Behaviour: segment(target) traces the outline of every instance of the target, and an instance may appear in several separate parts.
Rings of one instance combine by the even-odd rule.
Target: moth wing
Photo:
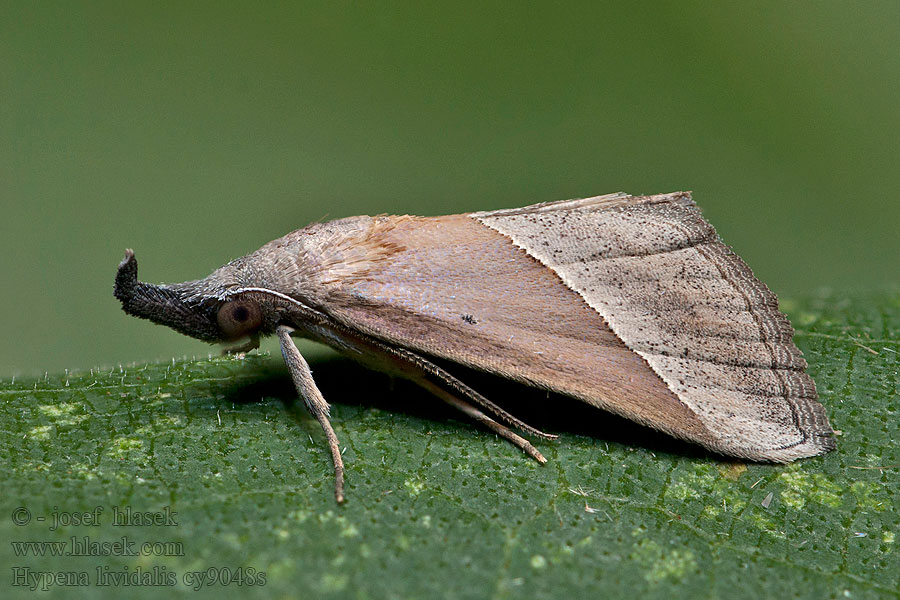
[[[729,454],[774,460],[787,460],[820,453],[833,447],[833,434],[811,378],[804,372],[807,365],[792,340],[793,330],[785,316],[779,312],[776,296],[754,276],[745,263],[720,241],[713,227],[705,221],[687,192],[639,198],[609,197],[544,205],[537,210],[502,211],[472,215],[481,222],[511,239],[516,245],[549,268],[596,310],[629,348],[641,356],[670,388],[717,436],[716,448]],[[544,244],[548,233],[556,234],[552,245]]]
[[[792,340],[793,329],[777,308],[777,299],[720,240],[686,193],[646,197],[619,195],[543,204],[517,209],[432,218],[376,217],[366,235],[373,259],[332,279],[323,308],[336,320],[384,341],[568,395],[726,454],[755,459],[785,461],[826,451],[833,446],[832,432],[803,359]]]

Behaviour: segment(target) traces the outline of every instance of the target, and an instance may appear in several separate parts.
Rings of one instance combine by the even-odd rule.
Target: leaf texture
[[[831,294],[783,304],[797,329],[795,340],[806,357],[833,425],[842,432],[835,452],[783,466],[730,462],[576,402],[562,400],[501,383],[479,388],[499,403],[513,394],[533,424],[561,434],[559,441],[537,443],[550,462],[540,467],[509,445],[445,410],[419,390],[368,372],[330,355],[311,360],[315,376],[332,407],[333,422],[346,451],[348,504],[338,508],[331,494],[331,466],[316,423],[304,413],[283,367],[264,357],[178,361],[0,382],[3,568],[6,597],[35,597],[27,586],[12,587],[13,566],[42,571],[86,571],[91,577],[90,588],[51,586],[42,598],[128,596],[383,598],[643,597],[650,598],[893,598],[900,587],[900,389],[900,292],[852,296]],[[113,542],[125,535],[138,542],[180,542],[183,556],[17,556],[11,541],[68,541],[73,536]],[[166,567],[179,581],[174,587],[96,586],[97,567],[132,571]],[[212,569],[265,571],[265,585],[203,584],[199,595],[183,584],[184,573]],[[113,506],[141,511],[175,510],[177,526],[112,527]],[[103,506],[99,527],[68,525],[52,531],[35,517],[95,510]],[[16,525],[11,515],[20,506],[33,516],[28,524]]]

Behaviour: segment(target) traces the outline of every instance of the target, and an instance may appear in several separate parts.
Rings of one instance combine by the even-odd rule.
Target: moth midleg
[[[480,406],[499,419],[520,430],[545,439],[555,439],[559,436],[546,433],[527,424],[491,401],[442,368],[416,353],[403,349],[390,349],[392,353],[401,357],[416,367],[418,371],[418,376],[411,378],[417,383],[443,398],[443,396],[435,391],[439,389],[456,397],[453,392],[469,399],[469,403]],[[444,387],[440,387],[427,379],[428,374],[438,379]]]
[[[380,371],[391,373],[412,381],[509,441],[539,462],[545,463],[546,459],[530,442],[486,414],[481,409],[491,412],[496,417],[521,430],[546,439],[556,439],[555,435],[545,433],[523,422],[487,399],[441,367],[426,358],[406,349],[394,347],[337,323],[324,320],[303,326],[301,333],[330,345],[363,364]],[[294,352],[299,358],[299,353],[288,335],[293,329],[282,326],[277,329],[284,349],[286,338]],[[340,458],[338,454],[335,459],[336,467]],[[309,381],[315,389],[310,375]]]
[[[424,357],[403,348],[397,348],[334,324],[322,325],[315,329],[319,336],[341,343],[335,344],[357,360],[383,371],[387,370],[412,381],[509,441],[539,462],[545,464],[546,460],[532,444],[483,412],[482,408],[492,413],[498,418],[523,431],[548,439],[556,439],[555,435],[545,433],[528,425],[493,403],[442,368]]]
[[[395,347],[334,322],[323,321],[305,328],[306,334],[332,346],[361,363],[379,371],[393,374],[413,381],[444,399],[448,393],[458,400],[465,396],[468,405],[472,406],[477,405],[496,418],[521,431],[546,439],[555,439],[559,436],[543,432],[525,423],[483,396],[441,367],[421,355],[403,348]],[[517,446],[522,447],[518,442],[514,442]],[[442,390],[440,394],[435,391]]]
[[[415,382],[445,402],[461,411],[476,421],[484,425],[522,450],[527,454],[542,464],[547,462],[546,458],[527,440],[518,435],[504,425],[494,420],[483,412],[477,407],[424,377]]]
[[[318,421],[322,427],[328,443],[333,459],[335,475],[335,497],[338,503],[344,502],[344,467],[337,437],[329,421],[329,406],[316,385],[308,364],[302,356],[290,336],[293,329],[284,325],[276,327],[276,332],[280,340],[282,353],[286,364],[289,369],[296,388],[299,394],[303,399],[309,411]]]

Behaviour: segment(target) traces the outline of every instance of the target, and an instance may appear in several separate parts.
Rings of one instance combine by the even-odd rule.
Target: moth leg
[[[390,347],[375,340],[367,339],[368,351],[376,355],[380,353],[386,356],[402,374],[441,399],[509,441],[542,464],[547,462],[545,457],[527,440],[518,435],[480,410],[476,404],[493,413],[513,426],[548,439],[554,439],[558,436],[544,433],[526,424],[490,401],[442,368],[423,357],[408,350]],[[433,382],[428,376],[436,378],[440,383]]]
[[[308,364],[302,356],[290,336],[293,329],[284,325],[276,327],[276,332],[280,340],[283,357],[289,369],[296,388],[299,394],[303,399],[309,411],[318,421],[322,427],[328,443],[333,459],[335,475],[335,498],[338,503],[342,503],[344,499],[344,467],[337,437],[329,421],[329,406],[314,382],[311,371]]]
[[[260,344],[260,340],[259,335],[253,335],[243,344],[233,347],[226,347],[221,352],[222,355],[230,355],[234,354],[245,353],[259,348]]]
[[[472,403],[480,406],[499,419],[520,430],[548,440],[557,439],[556,435],[546,433],[527,424],[494,403],[439,366],[419,355],[407,350],[389,348],[390,352],[415,366],[418,372],[416,377],[411,377],[420,385],[439,395],[436,390],[442,390],[444,394],[450,393],[447,389],[442,388],[427,380],[425,376],[430,375],[439,379],[444,386],[468,398]]]
[[[424,378],[415,380],[418,384],[445,402],[461,411],[474,420],[482,424],[521,449],[527,454],[542,464],[546,463],[547,459],[527,440],[518,435],[503,424],[499,423],[483,412],[479,408],[457,396],[440,386]]]

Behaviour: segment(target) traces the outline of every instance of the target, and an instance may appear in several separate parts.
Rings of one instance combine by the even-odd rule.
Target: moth
[[[793,330],[772,292],[756,278],[746,264],[723,243],[686,191],[652,196],[609,195],[533,205],[524,208],[433,217],[401,216],[359,216],[308,225],[230,262],[203,279],[168,286],[138,282],[135,254],[128,249],[118,268],[114,291],[125,312],[210,342],[244,342],[237,350],[256,349],[261,335],[277,335],[296,389],[322,427],[334,462],[336,500],[343,501],[344,467],[328,408],[291,336],[321,341],[370,367],[408,378],[509,441],[543,464],[546,460],[530,442],[511,429],[542,438],[556,437],[530,426],[477,392],[435,361],[464,366],[573,398],[725,455],[756,461],[785,462],[826,452],[834,447],[834,435],[800,350],[793,344]]]

